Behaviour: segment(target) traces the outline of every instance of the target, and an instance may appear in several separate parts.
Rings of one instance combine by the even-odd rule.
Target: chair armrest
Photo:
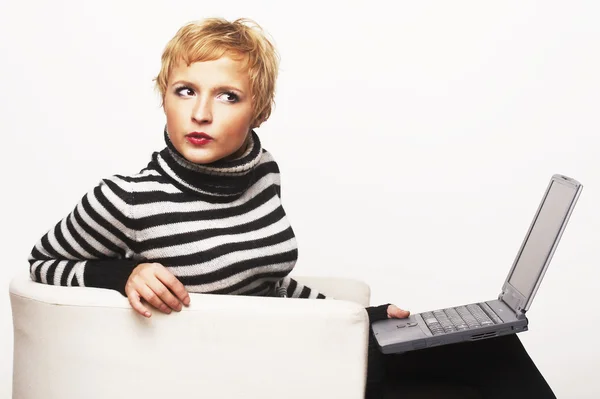
[[[362,305],[342,300],[313,300],[190,294],[192,304],[181,311],[166,315],[155,311],[149,320],[134,313],[125,297],[114,291],[91,288],[49,286],[32,282],[28,276],[12,279],[10,290],[14,329],[13,396],[19,399],[58,399],[124,397],[143,397],[148,399],[174,397],[242,398],[363,398],[366,372],[368,333],[368,317]]]

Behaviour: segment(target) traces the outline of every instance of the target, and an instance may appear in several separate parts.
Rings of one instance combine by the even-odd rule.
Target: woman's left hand
[[[410,311],[405,310],[401,309],[395,305],[394,306],[393,304],[388,306],[387,311],[388,318],[392,318],[399,319],[408,318],[410,315]]]

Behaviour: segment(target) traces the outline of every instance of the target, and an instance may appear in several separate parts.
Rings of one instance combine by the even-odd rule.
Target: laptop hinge
[[[503,287],[503,291],[499,294],[498,299],[506,304],[510,308],[515,312],[517,319],[525,319],[525,312],[526,312],[524,308],[525,304],[525,298],[521,294],[517,292],[509,286]]]

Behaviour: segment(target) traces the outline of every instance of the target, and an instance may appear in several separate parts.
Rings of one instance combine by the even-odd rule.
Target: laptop
[[[408,319],[391,319],[374,322],[372,328],[376,340],[383,354],[400,353],[448,344],[492,338],[529,330],[526,314],[530,307],[580,194],[582,186],[577,180],[561,175],[553,175],[523,242],[499,294],[497,299],[413,314]]]

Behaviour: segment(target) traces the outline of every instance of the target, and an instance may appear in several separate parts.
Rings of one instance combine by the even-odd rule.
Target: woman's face
[[[188,66],[183,62],[178,63],[173,69],[169,77],[163,104],[167,122],[167,132],[174,146],[188,161],[199,164],[210,163],[232,155],[236,155],[244,150],[244,144],[251,128],[253,112],[249,78],[242,62],[225,56],[217,60],[196,62]]]

